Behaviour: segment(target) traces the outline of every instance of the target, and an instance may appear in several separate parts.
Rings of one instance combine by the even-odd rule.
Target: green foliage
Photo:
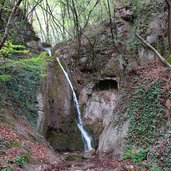
[[[170,54],[167,59],[167,63],[168,61],[171,65],[171,54]]]
[[[142,149],[138,151],[134,152],[132,150],[128,149],[129,150],[125,150],[123,155],[123,159],[130,159],[132,162],[137,163],[142,161],[146,159],[148,151],[149,150]]]
[[[11,171],[13,170],[9,167],[7,167],[1,170],[2,171]]]
[[[14,45],[9,41],[8,41],[5,46],[7,46],[1,49],[0,53],[1,57],[0,74],[0,85],[2,89],[1,91],[2,97],[6,98],[6,100],[9,100],[13,102],[16,106],[14,106],[16,113],[20,115],[24,114],[30,122],[34,124],[35,121],[37,116],[36,115],[37,111],[36,104],[36,95],[37,87],[42,77],[41,75],[45,75],[44,71],[49,60],[45,52],[36,57],[30,57],[31,55],[28,50],[25,49],[24,46],[20,45]],[[3,108],[3,105],[1,103],[0,108]],[[7,48],[9,45],[9,49]]]
[[[1,75],[0,76],[0,81],[5,82],[11,78],[11,75],[9,74],[3,74]]]
[[[128,137],[126,138],[126,142],[128,149],[132,149],[135,146],[140,146],[146,148],[148,148],[153,142],[154,144],[154,136],[160,136],[160,132],[159,130],[162,125],[164,122],[163,116],[164,110],[161,103],[160,98],[161,94],[161,89],[160,89],[158,84],[154,82],[153,86],[152,84],[147,90],[145,84],[142,84],[137,90],[135,94],[135,98],[132,102],[127,109],[127,111],[131,119],[131,123],[130,125]]]
[[[170,171],[171,165],[171,143],[170,145],[171,139],[171,134],[168,130],[168,134],[164,135],[166,136],[162,138],[157,144],[150,152],[149,154],[150,164],[152,165],[153,163],[157,163],[162,169],[160,170],[169,171]]]
[[[160,168],[156,166],[150,166],[149,169],[149,171],[161,171],[161,168]]]
[[[22,145],[16,141],[12,140],[6,141],[1,139],[0,142],[0,152],[5,154],[7,150],[13,147],[18,147],[18,148]]]
[[[26,161],[25,157],[21,156],[17,156],[15,160],[14,161],[15,164],[22,168],[24,168],[25,164],[26,166]]]
[[[53,0],[49,0],[46,2],[42,1],[40,4],[46,9],[46,5],[48,2],[49,8],[53,9],[55,5],[56,10],[52,10],[51,10],[53,14],[52,16],[51,13],[46,13],[47,19],[48,17],[49,32],[45,31],[46,17],[44,17],[45,10],[44,12],[41,7],[37,7],[37,11],[38,17],[40,20],[40,24],[38,20],[34,20],[33,23],[35,29],[43,41],[48,42],[50,41],[54,43],[68,39],[73,38],[75,35],[76,31],[76,27],[79,26],[79,28],[80,32],[77,34],[84,33],[86,29],[87,28],[96,23],[96,24],[100,24],[104,20],[109,18],[108,13],[107,5],[107,1],[105,0],[95,1],[97,0],[77,0],[64,2],[60,0],[52,1]],[[111,6],[111,10],[112,16],[113,16],[114,9],[113,11],[114,0],[109,0],[109,2]],[[76,22],[76,20],[74,16],[76,11],[77,15],[78,22]],[[32,2],[31,3],[28,4],[34,6],[36,2],[33,2],[30,0]],[[74,2],[74,6],[73,4],[72,2]]]
[[[164,6],[165,2],[162,0],[158,0],[151,2],[150,3],[144,0],[139,1],[137,0],[124,0],[123,3],[123,5],[128,6],[130,9],[134,17],[134,26],[135,30],[138,30],[142,32],[145,32],[147,28],[151,14],[156,13],[158,13]],[[141,20],[141,22],[139,21]],[[141,19],[140,18],[141,16]]]
[[[26,163],[26,158],[21,155],[22,156],[17,156],[14,161],[10,160],[7,161],[8,164],[13,164],[13,163],[20,167],[20,168],[24,168],[27,162]]]
[[[25,54],[29,53],[29,50],[26,50],[25,46],[23,45],[16,45],[12,43],[12,42],[8,40],[8,41],[5,42],[4,45],[0,50],[0,55],[2,59],[2,57],[6,57],[10,58],[8,57],[13,56],[17,54],[17,55],[20,54]]]
[[[15,164],[22,168],[24,168],[24,167],[28,162],[30,158],[30,157],[27,153],[23,153],[19,155],[13,160],[7,158],[7,160],[3,162],[7,164],[6,168],[3,169],[5,170],[9,170],[11,171],[11,168],[7,166],[9,165],[14,164]],[[21,145],[18,141],[12,140],[7,141],[3,139],[1,139],[0,142],[0,153],[4,156],[5,156],[8,150],[11,149],[13,148],[11,147],[20,148],[21,146]],[[1,167],[0,169],[1,171]]]
[[[169,98],[170,94],[171,93],[163,92],[163,81],[159,80],[154,81],[151,83],[148,82],[150,81],[145,79],[140,81],[141,85],[134,88],[134,93],[130,95],[126,93],[126,96],[129,96],[128,101],[131,96],[131,101],[127,104],[126,110],[130,119],[130,123],[127,137],[125,139],[124,149],[124,153],[123,157],[126,159],[130,159],[134,162],[138,162],[143,161],[146,157],[148,152],[148,164],[146,165],[151,171],[156,170],[163,170],[169,171],[166,169],[171,167],[170,163],[171,149],[169,143],[171,139],[170,137],[164,138],[166,134],[170,135],[170,131],[169,122],[167,119],[167,114],[165,110],[165,106],[163,104],[163,97]],[[137,84],[137,76],[135,79],[131,81],[131,85]],[[135,149],[144,149],[139,151]],[[162,168],[159,169],[158,166]],[[145,149],[149,149],[149,151]],[[156,167],[152,166],[156,165]]]

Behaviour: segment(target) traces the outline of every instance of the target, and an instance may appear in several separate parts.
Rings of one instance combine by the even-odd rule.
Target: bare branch
[[[171,64],[168,63],[166,59],[161,56],[159,52],[146,41],[139,35],[137,34],[135,34],[138,39],[145,45],[154,52],[157,56],[165,65],[169,67],[170,70],[171,68]]]

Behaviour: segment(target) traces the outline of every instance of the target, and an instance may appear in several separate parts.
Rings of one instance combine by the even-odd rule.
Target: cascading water
[[[78,118],[77,125],[81,133],[83,141],[85,151],[89,151],[93,149],[91,143],[92,139],[91,138],[86,131],[83,125],[83,122],[82,122],[80,109],[77,97],[72,84],[67,73],[63,67],[59,59],[60,58],[56,58],[67,80],[71,88],[73,95],[74,102],[75,106],[78,116]]]

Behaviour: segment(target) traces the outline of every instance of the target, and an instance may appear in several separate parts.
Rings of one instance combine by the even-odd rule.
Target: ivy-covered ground
[[[132,159],[130,160],[136,163],[139,163],[142,167],[149,168],[149,170],[164,170],[169,171],[170,167],[171,160],[170,153],[171,155],[170,140],[170,134],[171,128],[170,124],[171,110],[171,96],[170,98],[171,90],[171,75],[169,69],[168,69],[160,63],[154,62],[142,67],[138,66],[130,71],[126,77],[126,81],[124,87],[123,104],[122,108],[124,112],[127,112],[127,116],[130,120],[129,132],[125,140],[125,148],[123,158],[126,159]]]

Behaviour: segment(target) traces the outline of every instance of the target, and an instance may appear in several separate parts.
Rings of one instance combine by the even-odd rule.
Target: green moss
[[[171,53],[167,58],[167,63],[168,61],[171,65]]]
[[[5,167],[5,168],[0,171],[12,171],[14,170],[9,167]]]
[[[47,134],[47,139],[54,148],[55,150],[64,151],[68,151],[83,150],[83,146],[81,136],[79,130],[77,130],[77,126],[76,125],[72,123],[68,124],[67,123],[64,125],[59,129],[57,129],[49,128]]]
[[[81,161],[83,158],[83,154],[78,154],[74,153],[76,154],[69,154],[64,157],[65,160],[68,161]]]

